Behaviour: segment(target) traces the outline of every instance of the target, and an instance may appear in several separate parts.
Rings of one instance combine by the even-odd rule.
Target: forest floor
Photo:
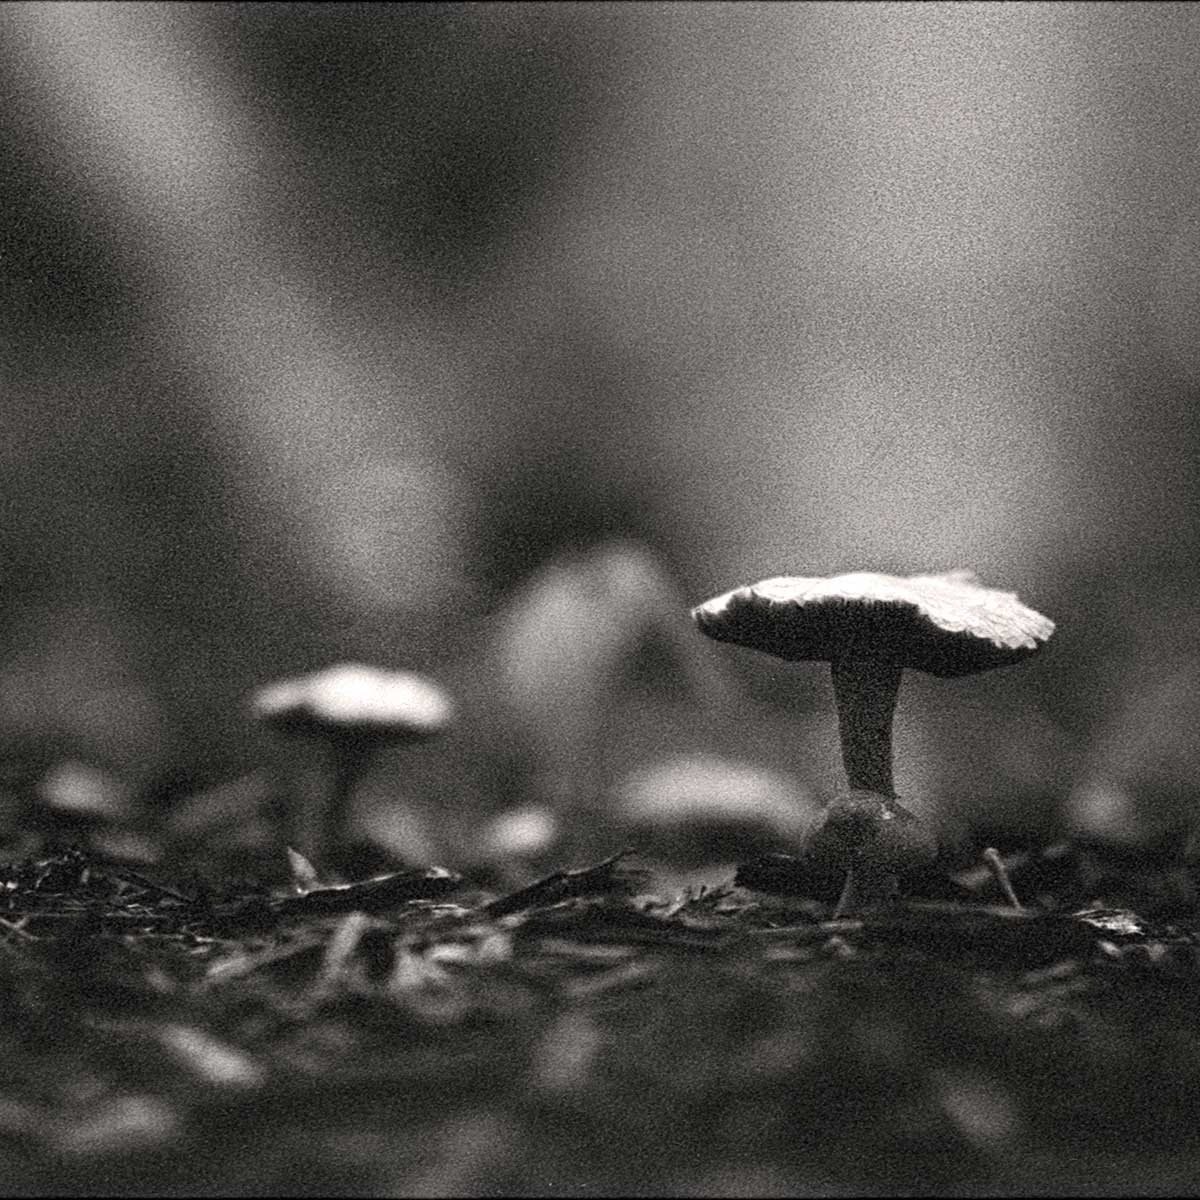
[[[488,889],[440,870],[409,870],[312,890],[130,870],[79,848],[55,849],[0,868],[0,1164],[6,1195],[1117,1195],[1195,1194],[1200,1177],[1200,920],[1190,888],[1091,867],[1062,847],[1012,861],[1024,911],[1002,906],[982,883],[964,900],[909,901],[856,920],[831,921],[828,903],[734,885],[673,892],[625,855],[515,889]]]

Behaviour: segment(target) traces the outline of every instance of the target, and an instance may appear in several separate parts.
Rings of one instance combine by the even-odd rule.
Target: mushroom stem
[[[327,854],[334,854],[346,837],[351,813],[354,790],[366,772],[379,747],[379,742],[370,736],[357,733],[334,739],[334,776],[331,800],[326,812],[326,821],[323,833],[323,845]]]
[[[835,659],[831,665],[843,761],[850,787],[873,792],[884,797],[894,797],[892,741],[892,725],[902,670],[898,664],[862,659]]]
[[[318,792],[305,795],[296,812],[293,842],[318,868],[328,868],[330,858],[336,851],[346,831],[353,792],[370,759],[373,748],[366,738],[341,735],[330,739],[331,768],[328,785]]]

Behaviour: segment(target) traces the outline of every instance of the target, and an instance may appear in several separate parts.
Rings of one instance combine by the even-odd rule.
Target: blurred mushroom
[[[487,859],[537,859],[546,853],[559,836],[559,823],[551,809],[540,805],[530,805],[501,813],[486,824],[480,837],[479,851]]]
[[[560,860],[564,848],[564,824],[547,805],[531,804],[507,810],[496,815],[479,827],[472,842],[470,867],[475,878],[504,892],[527,885],[539,872],[543,873]],[[567,848],[575,848],[568,840]]]
[[[0,845],[13,857],[29,856],[48,844],[77,843],[117,860],[151,862],[157,855],[157,848],[142,828],[146,814],[126,779],[110,764],[98,763],[95,751],[82,745],[66,751],[52,740],[48,743],[19,743],[5,747],[0,759]]]
[[[776,849],[794,847],[804,838],[816,814],[817,807],[799,781],[750,763],[736,762],[711,754],[681,754],[641,766],[628,773],[615,789],[613,815],[628,831],[631,842],[654,857],[687,866],[735,862]]]
[[[1006,852],[1050,845],[1065,834],[1063,804],[1083,763],[1083,740],[1064,725],[1022,681],[1019,672],[991,671],[970,688],[949,688],[930,676],[915,675],[905,681],[905,701],[898,713],[894,735],[897,740],[897,792],[933,798],[945,857],[950,842],[960,846],[959,865],[967,867],[967,855],[991,844]]]
[[[1174,664],[1148,658],[1141,671],[1128,671],[1111,690],[1118,699],[1111,713],[1092,734],[1085,764],[1068,798],[1067,815],[1070,831],[1079,840],[1143,851],[1158,844],[1180,848],[1197,819],[1195,783],[1200,772],[1200,747],[1194,735],[1200,715],[1200,665],[1191,653]]]
[[[326,747],[332,760],[331,778],[322,796],[304,796],[292,810],[292,839],[297,849],[318,864],[335,849],[346,827],[352,793],[378,748],[388,743],[407,743],[431,737],[445,728],[452,718],[453,706],[445,692],[433,682],[415,673],[382,670],[358,664],[342,664],[302,677],[282,681],[260,689],[252,698],[252,713],[257,720],[282,734],[320,743]]]
[[[964,675],[1015,663],[1037,651],[1054,630],[1053,622],[1021,604],[1013,594],[982,587],[971,572],[960,570],[940,575],[901,577],[865,572],[827,578],[776,577],[720,595],[693,609],[694,618],[706,635],[788,659],[830,662],[843,760],[850,792],[833,803],[811,836],[810,848],[848,871],[838,915],[895,893],[898,855],[913,864],[936,853],[936,839],[920,827],[919,819],[896,802],[893,779],[892,723],[902,671],[907,667],[943,677]]]
[[[1170,900],[1185,906],[1194,903],[1200,881],[1200,812],[1196,804],[1200,751],[1194,732],[1200,717],[1200,662],[1197,657],[1197,620],[1181,615],[1173,629],[1163,629],[1157,646],[1136,646],[1141,660],[1127,665],[1108,691],[1113,708],[1091,733],[1084,764],[1065,800],[1066,826],[1094,894],[1119,890],[1130,902],[1145,906]]]
[[[89,762],[70,758],[60,760],[48,769],[36,785],[36,797],[43,811],[43,823],[59,837],[72,837],[82,839],[94,850],[118,860],[147,863],[155,861],[159,852],[154,842],[138,829],[142,814],[127,785],[116,772]]]
[[[612,710],[636,693],[639,681],[648,684],[658,704],[719,709],[727,686],[709,656],[700,652],[685,617],[678,588],[655,551],[639,542],[621,539],[555,558],[540,569],[508,600],[492,624],[497,694],[515,734],[537,765],[537,775],[529,791],[556,810],[585,807],[598,802],[605,771],[604,752]]]

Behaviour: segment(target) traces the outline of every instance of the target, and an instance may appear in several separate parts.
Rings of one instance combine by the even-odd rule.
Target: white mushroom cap
[[[291,732],[312,733],[340,731],[353,734],[416,739],[438,733],[453,717],[453,705],[446,693],[432,681],[413,672],[389,671],[358,664],[341,664],[304,676],[279,682],[260,689],[252,698],[252,715],[265,723]]]
[[[684,829],[700,822],[756,825],[785,840],[799,838],[806,832],[817,807],[799,781],[753,764],[733,761],[711,754],[678,754],[634,769],[621,780],[614,793],[614,815],[634,826]]]
[[[507,811],[494,818],[485,825],[479,840],[482,851],[488,858],[534,857],[546,853],[560,835],[560,823],[556,816],[547,806],[531,805]]]
[[[743,860],[771,850],[794,849],[802,843],[821,810],[800,781],[753,763],[730,760],[712,753],[677,753],[633,768],[613,788],[606,811],[625,832],[628,842],[656,861],[674,867],[691,868]]]
[[[1040,649],[1056,628],[1051,620],[1020,603],[1015,594],[982,587],[973,573],[958,569],[944,574],[906,577],[861,572],[825,578],[775,577],[719,595],[694,609],[693,616],[706,635],[792,660],[876,660],[941,676],[964,675],[1017,662]]]

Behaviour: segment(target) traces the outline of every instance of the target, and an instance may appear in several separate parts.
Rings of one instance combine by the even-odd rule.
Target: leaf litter
[[[1200,1101],[1200,1017],[1195,1003],[1200,929],[1195,912],[1126,909],[1120,889],[1098,898],[1059,854],[1013,864],[1016,884],[1037,875],[1040,899],[1019,911],[1001,904],[988,875],[961,876],[959,899],[916,899],[851,920],[830,921],[830,902],[800,894],[777,855],[755,888],[735,884],[657,895],[654,874],[628,850],[497,895],[441,867],[412,868],[333,885],[302,869],[290,887],[163,877],[70,846],[0,868],[0,1131],[10,1192],[73,1194],[558,1194],[569,1193],[704,1194],[712,1185],[845,1194],[1067,1193],[1078,1178],[1081,1155],[1110,1165],[1094,1194],[1177,1189],[1200,1174],[1200,1137],[1189,1114]]]

